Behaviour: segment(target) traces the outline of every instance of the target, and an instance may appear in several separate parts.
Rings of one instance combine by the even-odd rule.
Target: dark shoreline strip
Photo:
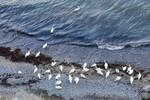
[[[8,59],[13,62],[24,62],[34,64],[34,65],[38,65],[43,64],[43,65],[50,64],[54,61],[52,58],[53,57],[47,56],[41,53],[40,56],[36,57],[34,56],[36,55],[32,54],[26,58],[25,59],[25,54],[22,53],[20,48],[19,50],[17,47],[17,49],[13,51],[10,47],[6,47],[0,46],[0,56],[2,56],[6,58],[7,59]],[[58,65],[71,66],[75,66],[77,68],[82,68],[82,65],[78,63],[74,62],[56,61],[60,64]],[[121,66],[128,66],[127,64],[119,63],[121,64],[117,63],[119,64],[113,63],[109,63],[109,68],[115,69],[116,68],[121,68]],[[97,62],[96,61],[97,67],[105,69],[104,68],[104,62]],[[144,71],[143,69],[139,69],[141,70],[139,71],[143,73]],[[135,74],[137,74],[137,71],[135,71]]]
[[[12,51],[10,47],[4,47],[0,46],[0,56],[6,57],[4,58],[11,60],[9,61],[18,62],[24,62],[31,63],[35,65],[44,64],[49,64],[53,61],[51,57],[43,55],[43,53],[42,55],[41,53],[39,57],[35,57],[35,55],[31,54],[29,57],[25,58],[25,56],[21,51],[20,49],[15,49],[17,50]]]

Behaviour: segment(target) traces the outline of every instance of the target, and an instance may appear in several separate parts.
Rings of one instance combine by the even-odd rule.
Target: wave
[[[114,50],[119,50],[124,48],[126,46],[123,46],[119,45],[121,46],[117,45],[112,45],[108,44],[104,44],[102,45],[98,45],[98,48],[101,49]]]
[[[76,43],[78,42],[74,43],[76,42],[72,43],[69,43],[69,45],[74,45],[79,46],[83,47],[81,46],[86,47],[96,47],[100,49],[115,50],[119,50],[127,48],[135,48],[146,47],[150,47],[150,42],[143,42],[145,41],[141,42],[137,41],[138,42],[131,42],[119,44],[104,43]]]
[[[130,42],[117,45],[113,44],[100,44],[102,45],[98,44],[98,48],[112,50],[118,50],[126,48],[135,48],[146,47],[150,47],[150,42],[141,42],[135,41],[137,42]]]
[[[79,39],[69,40],[71,39],[66,40],[68,39],[62,41],[62,40],[49,41],[51,42],[48,44],[52,45],[65,44],[70,45],[74,45],[82,47],[96,47],[100,49],[115,50],[120,50],[126,48],[133,48],[146,47],[150,47],[150,41],[146,40],[135,41],[123,43],[117,43],[119,44],[115,43],[109,43],[99,42],[91,43],[93,42],[88,42],[82,41],[84,42],[78,41],[77,40]],[[30,35],[23,31],[15,29],[8,29],[10,30],[0,31],[3,33],[13,33],[15,34],[16,32],[16,35],[22,35],[24,37],[26,36],[32,38],[30,37],[34,38],[34,35],[30,34],[32,35]],[[40,39],[37,40],[40,41],[44,41],[46,40]],[[11,37],[10,35],[9,37]],[[83,40],[82,38],[81,40]],[[73,41],[75,42],[72,42]]]

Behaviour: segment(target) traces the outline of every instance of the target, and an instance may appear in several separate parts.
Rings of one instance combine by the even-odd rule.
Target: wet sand
[[[46,56],[43,54],[36,59],[35,60],[35,55],[33,54],[27,58],[23,57],[24,53],[21,52],[21,50],[14,50],[14,51],[9,48],[4,47],[0,47],[0,70],[0,85],[1,83],[0,91],[5,93],[6,92],[13,93],[15,94],[11,97],[13,98],[17,97],[18,98],[24,98],[17,95],[18,91],[24,91],[27,93],[36,95],[41,100],[41,95],[45,95],[46,100],[97,100],[101,99],[108,100],[137,100],[138,98],[139,92],[142,87],[150,83],[150,80],[149,75],[150,71],[149,70],[141,69],[143,68],[134,67],[135,70],[134,75],[137,75],[138,72],[142,72],[143,76],[141,80],[135,80],[133,85],[130,84],[129,80],[129,76],[126,72],[121,72],[120,75],[124,78],[119,82],[114,82],[115,78],[118,74],[113,71],[115,68],[119,68],[127,64],[117,63],[111,63],[110,62],[109,67],[111,71],[111,76],[106,79],[104,76],[97,75],[94,70],[90,67],[90,63],[88,66],[90,69],[90,71],[84,74],[88,77],[85,79],[81,78],[79,84],[76,85],[75,83],[70,84],[68,80],[68,72],[71,68],[71,66],[73,66],[77,69],[76,73],[73,74],[73,76],[78,76],[81,72],[82,65],[80,63],[74,62],[70,62],[55,60],[57,63],[57,65],[53,67],[50,66],[51,62],[54,61],[52,57]],[[61,79],[63,83],[63,89],[61,90],[56,90],[55,87],[55,83],[56,81],[54,77],[49,81],[48,79],[48,75],[43,73],[46,69],[50,68],[52,70],[53,76],[56,76],[57,73],[59,73],[58,65],[64,65],[64,70],[61,74]],[[36,74],[33,73],[35,63],[40,70],[42,74],[42,79],[39,79]],[[104,63],[102,62],[97,62],[98,67],[103,69],[104,67]],[[17,74],[18,70],[22,70],[23,74]],[[38,60],[38,59],[42,59],[43,60]]]

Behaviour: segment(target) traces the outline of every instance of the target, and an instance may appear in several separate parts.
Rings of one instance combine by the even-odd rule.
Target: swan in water
[[[74,9],[75,12],[80,10],[80,9],[79,5],[78,7]]]
[[[61,85],[62,83],[62,81],[61,80],[57,80],[56,83],[56,85]]]
[[[69,82],[72,83],[73,78],[70,74],[69,77]]]
[[[130,83],[133,84],[134,78],[133,76],[130,76]]]
[[[22,71],[18,71],[18,74],[22,74]]]
[[[62,86],[58,86],[60,85],[54,87],[59,90],[62,89]]]
[[[77,85],[79,82],[79,77],[75,77],[74,80]]]
[[[54,27],[52,27],[50,31],[52,34],[54,31]]]
[[[51,80],[52,76],[50,73],[48,76],[48,80]]]
[[[46,43],[41,47],[44,49],[48,47],[48,44]]]

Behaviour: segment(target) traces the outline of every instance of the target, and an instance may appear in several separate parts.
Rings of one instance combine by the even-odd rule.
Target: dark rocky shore
[[[105,78],[96,74],[93,68],[90,67],[92,65],[88,65],[88,68],[90,68],[92,70],[84,74],[87,76],[87,79],[86,80],[89,80],[89,83],[86,83],[85,79],[81,79],[81,84],[83,80],[83,87],[84,87],[84,84],[86,84],[89,85],[89,90],[85,90],[86,88],[83,88],[83,90],[79,89],[80,91],[79,93],[81,93],[80,98],[78,93],[72,93],[72,95],[70,93],[67,94],[67,92],[65,91],[65,88],[66,88],[67,91],[70,91],[70,89],[72,90],[73,88],[75,91],[74,92],[77,92],[77,90],[75,88],[79,88],[82,87],[82,85],[79,85],[79,87],[74,86],[74,84],[71,86],[71,84],[69,84],[70,88],[67,88],[69,86],[65,85],[62,92],[59,92],[57,90],[54,90],[55,89],[52,85],[48,85],[53,83],[54,84],[55,82],[54,78],[53,80],[49,83],[49,81],[46,78],[47,77],[46,74],[42,74],[42,79],[37,78],[37,76],[33,74],[33,66],[36,65],[38,68],[42,70],[45,70],[49,68],[51,69],[55,77],[56,73],[59,73],[59,71],[58,68],[56,66],[63,65],[64,66],[64,70],[63,73],[61,73],[63,75],[63,80],[65,80],[64,84],[66,83],[67,84],[69,83],[65,81],[67,80],[68,71],[71,69],[71,66],[74,66],[77,69],[77,72],[73,74],[76,75],[80,74],[81,72],[82,65],[76,62],[66,62],[66,61],[53,60],[53,58],[49,56],[47,56],[43,54],[40,54],[40,56],[36,58],[34,54],[32,54],[26,58],[25,57],[23,52],[22,53],[20,49],[12,50],[11,48],[8,47],[0,47],[0,56],[2,56],[4,58],[1,60],[0,66],[3,66],[1,67],[0,80],[2,81],[0,83],[4,88],[14,88],[24,87],[29,87],[30,89],[27,88],[24,88],[26,91],[34,93],[34,94],[39,95],[40,94],[41,95],[41,90],[46,92],[42,92],[46,96],[47,99],[46,100],[76,100],[76,99],[81,99],[81,100],[137,100],[140,88],[150,83],[149,73],[150,73],[150,71],[145,69],[139,68],[133,65],[130,66],[134,66],[134,76],[138,74],[139,71],[142,74],[142,77],[141,80],[137,80],[136,78],[133,85],[130,85],[130,84],[128,80],[130,80],[128,79],[130,77],[127,73],[122,71],[119,74],[114,71],[116,68],[121,69],[122,66],[128,66],[128,64],[123,64],[123,63],[109,63],[109,69],[111,70],[112,76],[110,76],[110,79],[105,79]],[[106,90],[109,88],[112,88],[112,90],[108,92],[114,92],[114,93],[111,94],[107,94],[107,92],[105,91],[105,93],[101,95],[100,93],[96,94],[97,89],[100,88],[100,90],[105,87],[105,89],[103,91],[106,89]],[[23,72],[23,74],[18,74],[17,72],[11,72],[10,70],[8,71],[8,70],[10,66],[20,66],[20,67],[12,67],[12,69],[15,69],[15,70],[21,69],[24,70],[22,71]],[[123,80],[120,81],[120,82],[115,83],[113,80],[114,79],[114,76],[116,76],[119,75],[123,77]],[[104,62],[96,62],[98,68],[101,68],[104,69]],[[54,67],[49,66],[53,61],[56,61],[57,62],[57,65]],[[124,94],[120,94],[119,91],[125,91],[130,93],[127,93],[127,95]],[[112,86],[115,87],[119,88],[116,91],[115,90],[113,90]],[[30,67],[26,67],[26,64],[29,64],[30,65]],[[43,81],[45,82],[46,86],[41,85],[43,84]],[[110,85],[107,87],[105,84]],[[95,89],[95,93],[94,90],[91,90],[93,88]],[[119,89],[122,89],[123,86],[123,90],[119,90]],[[101,85],[96,85],[96,84],[101,84]],[[50,91],[55,91],[51,93]],[[85,92],[85,94],[81,92]],[[117,96],[117,92],[119,93]],[[70,96],[69,97],[67,97],[70,94]],[[78,96],[74,96],[78,94]],[[93,81],[93,83],[90,83],[91,82]],[[89,94],[90,91],[92,92]],[[7,64],[9,62],[10,64]],[[13,65],[13,63],[16,65]],[[6,72],[5,70],[7,70]],[[23,71],[25,71],[24,73]],[[111,86],[111,84],[113,85]],[[39,91],[40,93],[38,93]]]
[[[31,63],[35,65],[44,64],[50,64],[52,62],[52,58],[42,54],[41,53],[39,57],[35,57],[35,55],[31,54],[29,57],[25,58],[25,56],[21,51],[20,49],[15,49],[17,50],[12,51],[10,47],[0,47],[0,56],[6,57],[5,58],[10,60],[14,62],[24,62]]]

